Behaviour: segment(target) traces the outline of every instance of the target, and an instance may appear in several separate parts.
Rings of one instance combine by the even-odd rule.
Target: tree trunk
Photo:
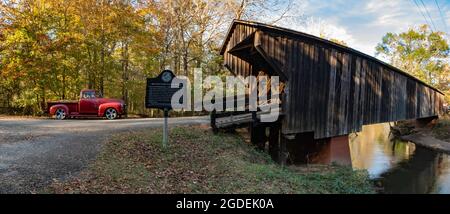
[[[102,41],[101,58],[101,70],[99,79],[99,90],[101,94],[104,94],[104,83],[105,67],[105,57],[104,44]]]
[[[129,78],[128,71],[128,48],[128,43],[126,42],[125,41],[122,45],[122,98],[127,106],[128,104],[128,88],[127,86]]]
[[[66,72],[65,65],[63,69],[62,82],[62,99],[65,100],[66,98],[65,93],[66,95],[65,91],[66,93]]]
[[[104,94],[104,84],[105,66],[105,38],[104,19],[104,10],[103,12],[104,3],[105,2],[101,1],[101,63],[100,82],[99,90],[102,95]]]
[[[185,76],[189,76],[188,69],[188,51],[186,50],[183,56],[183,71]]]

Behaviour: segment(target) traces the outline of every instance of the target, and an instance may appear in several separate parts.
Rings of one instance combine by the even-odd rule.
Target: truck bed
[[[47,111],[48,113],[50,109],[53,105],[62,104],[66,105],[69,109],[69,112],[78,112],[78,101],[74,100],[63,100],[59,101],[53,101],[47,102]]]

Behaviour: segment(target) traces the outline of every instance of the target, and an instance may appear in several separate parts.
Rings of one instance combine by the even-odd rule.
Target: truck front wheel
[[[55,113],[55,118],[58,120],[62,120],[66,118],[66,113],[64,109],[62,108],[58,108]]]
[[[109,108],[107,109],[106,109],[105,113],[105,117],[110,120],[113,120],[117,118],[118,116],[118,115],[117,111],[113,108]]]

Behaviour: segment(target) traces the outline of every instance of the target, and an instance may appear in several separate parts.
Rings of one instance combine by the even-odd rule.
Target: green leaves
[[[447,92],[447,100],[450,100],[449,89],[450,91],[450,82],[449,78],[450,74],[449,66],[450,60],[449,61],[450,48],[447,40],[444,36],[444,32],[432,32],[427,25],[423,25],[399,34],[393,33],[388,33],[382,38],[382,42],[377,45],[376,50],[377,54],[389,60],[395,66],[411,74],[425,82],[434,86],[444,92]]]

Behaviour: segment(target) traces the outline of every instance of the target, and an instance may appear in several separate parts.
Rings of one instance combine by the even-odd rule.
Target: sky
[[[412,27],[424,24],[434,25],[433,30],[446,32],[449,36],[450,20],[450,0],[294,0],[298,8],[295,12],[302,20],[306,20],[304,23],[297,21],[288,20],[277,23],[278,25],[316,35],[321,33],[325,33],[327,37],[334,38],[345,41],[349,47],[356,49],[369,55],[375,56],[375,48],[385,34],[389,32],[399,33],[407,30]]]

